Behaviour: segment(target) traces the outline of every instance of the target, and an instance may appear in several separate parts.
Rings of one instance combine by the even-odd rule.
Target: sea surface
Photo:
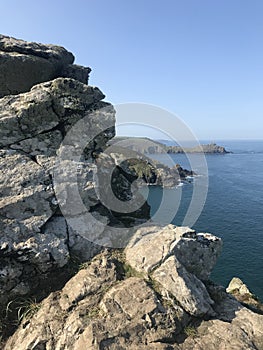
[[[263,301],[263,178],[263,140],[259,141],[217,141],[215,142],[233,153],[220,155],[206,155],[206,159],[208,168],[209,182],[207,198],[201,214],[193,227],[199,232],[209,232],[223,239],[223,249],[220,257],[211,275],[212,280],[226,287],[233,277],[239,277],[246,283],[251,291]],[[162,199],[165,198],[166,204],[165,214],[172,216],[171,222],[176,225],[181,225],[190,202],[193,191],[194,183],[187,183],[174,190],[153,186],[149,187],[148,201],[151,206],[152,215],[157,211]],[[175,162],[189,169],[189,163],[183,154],[175,154],[171,156]],[[180,190],[182,199],[178,202],[179,207],[174,218],[174,201],[178,201]],[[161,162],[164,155],[155,155]],[[192,181],[203,181],[201,176]]]

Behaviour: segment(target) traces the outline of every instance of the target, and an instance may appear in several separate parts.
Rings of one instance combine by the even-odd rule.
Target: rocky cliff
[[[263,349],[263,315],[250,310],[208,279],[222,247],[221,239],[207,233],[198,233],[186,227],[165,226],[155,225],[149,221],[149,208],[132,186],[135,176],[118,162],[118,155],[107,153],[107,143],[114,136],[115,112],[112,104],[102,101],[105,97],[99,89],[86,84],[90,69],[73,65],[73,55],[61,47],[26,42],[0,35],[0,94],[0,191],[1,195],[0,230],[0,313],[1,348],[8,350],[76,349]],[[140,206],[133,209],[133,197]],[[117,199],[115,204],[111,189]],[[111,206],[106,205],[110,197]],[[121,210],[128,205],[128,210]]]
[[[114,143],[110,148],[109,155],[113,158],[115,163],[117,167],[125,173],[129,175],[132,179],[137,180],[137,186],[154,185],[163,187],[168,188],[172,188],[180,184],[181,181],[190,181],[187,177],[191,177],[197,175],[193,170],[184,169],[178,164],[172,167],[169,167],[160,162],[154,160],[139,152],[140,156],[138,158],[138,152],[132,150],[128,148],[117,146]]]

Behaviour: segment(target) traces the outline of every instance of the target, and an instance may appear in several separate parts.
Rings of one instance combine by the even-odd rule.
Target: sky
[[[179,117],[199,139],[213,140],[228,139],[263,139],[263,0],[257,0],[158,0],[77,0],[73,1],[47,0],[42,2],[33,0],[10,0],[1,2],[0,23],[0,33],[26,40],[62,45],[74,54],[76,58],[75,63],[91,67],[90,84],[97,86],[106,94],[106,100],[114,104],[121,104],[129,102],[142,103],[157,106]],[[164,129],[171,129],[177,126],[170,120],[163,118]],[[130,128],[130,134],[139,135],[138,127]],[[120,129],[119,133],[129,133],[129,128]],[[144,136],[154,136],[154,132],[148,129],[149,135]]]

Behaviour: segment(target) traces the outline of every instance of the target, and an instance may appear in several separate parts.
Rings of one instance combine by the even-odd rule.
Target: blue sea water
[[[223,286],[227,286],[232,277],[239,277],[247,284],[251,291],[263,301],[263,187],[262,183],[263,177],[263,140],[261,141],[218,141],[216,142],[234,153],[222,155],[207,155],[206,159],[208,167],[209,183],[207,199],[202,212],[193,228],[200,232],[210,232],[222,238],[223,242],[223,250],[210,278]],[[182,194],[179,209],[172,222],[177,225],[181,225],[192,195],[193,184],[185,184],[182,188]],[[175,192],[169,189],[164,189],[151,185],[148,200],[153,215],[160,204],[164,191],[168,196],[168,200],[173,201],[175,197]],[[189,168],[189,164],[184,154],[172,155],[175,162]],[[158,160],[162,160],[163,155],[157,155]],[[197,177],[194,181],[201,181]]]

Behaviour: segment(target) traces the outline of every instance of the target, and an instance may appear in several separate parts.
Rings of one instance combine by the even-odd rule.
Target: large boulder
[[[190,272],[200,279],[204,280],[208,279],[211,272],[221,251],[222,245],[221,239],[208,233],[198,233],[188,227],[179,227],[172,225],[160,226],[152,224],[143,226],[136,231],[125,250],[127,260],[131,266],[141,272],[150,273],[164,262],[168,258],[172,255],[175,255],[180,263]]]
[[[125,250],[126,258],[127,262],[135,269],[139,272],[144,274],[146,278],[151,278],[159,282],[162,287],[160,291],[163,294],[170,293],[189,314],[196,316],[201,316],[205,314],[214,315],[212,307],[213,303],[203,283],[200,279],[208,279],[210,273],[215,263],[217,257],[221,249],[221,240],[213,235],[203,234],[198,234],[193,230],[187,227],[177,227],[172,225],[164,226],[158,226],[154,225],[148,226],[145,225],[134,234]]]
[[[17,94],[23,92],[29,91],[32,86],[36,84],[54,79],[58,77],[67,77],[76,79],[84,83],[88,83],[88,76],[91,70],[92,69],[74,65],[73,66],[74,56],[64,48],[56,45],[47,45],[29,42],[2,35],[0,35],[0,97],[11,94]]]

